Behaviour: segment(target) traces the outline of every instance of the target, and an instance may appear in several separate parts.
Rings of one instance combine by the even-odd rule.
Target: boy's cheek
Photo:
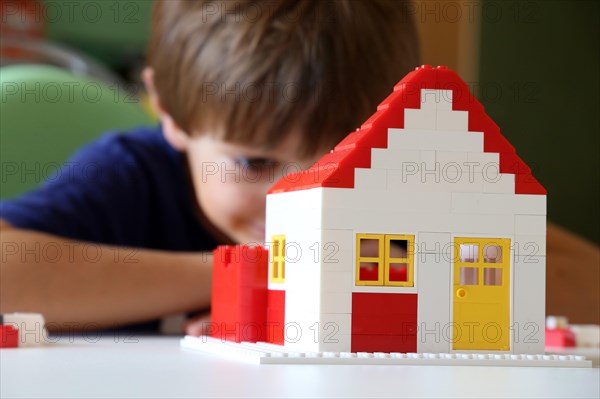
[[[217,162],[208,161],[200,162],[192,162],[192,173],[194,181],[196,185],[210,184],[212,185],[224,182],[230,175],[224,172],[223,163]]]
[[[262,185],[240,182],[232,178],[228,178],[223,181],[215,181],[200,186],[197,190],[197,195],[204,200],[202,206],[209,206],[214,209],[218,209],[225,214],[243,214],[247,212],[255,212],[264,209],[266,198],[266,189],[261,189]]]

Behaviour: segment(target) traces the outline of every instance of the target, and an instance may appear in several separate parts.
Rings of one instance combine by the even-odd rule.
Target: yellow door
[[[510,269],[510,239],[490,238],[464,238],[456,237],[454,247],[453,314],[453,350],[510,350],[509,311],[510,303],[509,299]]]

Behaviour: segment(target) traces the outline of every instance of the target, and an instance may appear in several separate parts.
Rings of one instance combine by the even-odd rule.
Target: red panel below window
[[[266,341],[275,344],[283,345],[284,343],[285,304],[285,291],[281,290],[268,290],[267,328],[267,334]]]
[[[388,352],[416,352],[417,316],[417,294],[359,293],[352,293],[352,334],[351,351],[356,352],[375,352],[379,351]]]

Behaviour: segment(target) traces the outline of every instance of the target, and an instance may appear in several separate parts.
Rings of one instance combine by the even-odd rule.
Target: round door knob
[[[458,289],[456,293],[459,298],[464,298],[466,295],[466,290],[462,289],[464,288],[459,288],[461,289]]]

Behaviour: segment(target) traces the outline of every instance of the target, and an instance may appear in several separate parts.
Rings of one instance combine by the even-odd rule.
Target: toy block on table
[[[19,334],[18,330],[12,326],[8,325],[0,325],[0,348],[17,348],[19,341]]]
[[[567,319],[564,317],[548,316],[546,320],[545,336],[546,338],[546,347],[561,348],[572,348],[577,346],[576,339],[574,332],[569,328]]]
[[[7,313],[5,314],[0,314],[0,347],[6,348],[11,347],[27,347],[38,346],[43,344],[47,336],[45,325],[45,320],[41,314],[33,313]]]
[[[245,341],[264,341],[268,338],[265,326],[267,319],[267,258],[268,254],[265,248],[256,246],[241,246],[220,246],[214,252],[212,300],[210,331],[212,337],[238,342]]]
[[[224,351],[256,351],[260,359],[306,362],[308,358],[335,359],[334,364],[343,364],[348,359],[409,359],[376,352],[420,352],[408,358],[435,359],[436,364],[462,359],[492,365],[560,365],[559,358],[544,357],[544,336],[541,332],[530,341],[521,339],[532,330],[543,331],[545,292],[545,248],[534,255],[523,253],[525,236],[541,244],[546,234],[546,193],[527,166],[456,73],[444,67],[423,66],[408,74],[378,107],[375,113],[306,171],[290,174],[278,181],[267,193],[266,238],[269,254],[263,283],[256,282],[256,292],[249,297],[221,271],[214,274],[229,294],[212,306],[236,305],[235,310],[225,310],[224,322],[276,324],[261,340],[272,343],[263,352],[264,344],[225,343]],[[191,338],[181,345],[215,351],[215,346],[199,345]],[[572,366],[586,366],[585,360],[573,359]],[[292,327],[296,335],[288,336],[288,327]],[[450,353],[423,356],[443,350]],[[350,352],[371,353],[362,356]]]

